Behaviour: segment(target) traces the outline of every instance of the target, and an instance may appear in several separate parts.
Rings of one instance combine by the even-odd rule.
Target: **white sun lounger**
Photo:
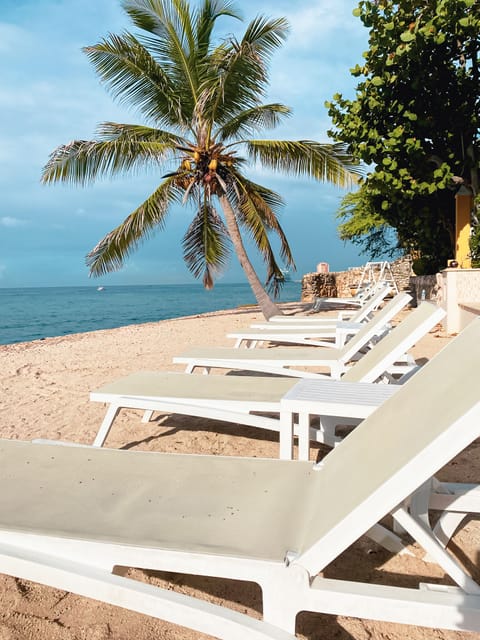
[[[298,612],[309,611],[444,629],[480,631],[480,586],[435,536],[427,517],[410,510],[410,495],[421,490],[428,494],[429,479],[480,436],[480,409],[478,355],[480,321],[474,321],[367,419],[317,466],[309,462],[153,453],[85,447],[66,447],[9,440],[0,441],[0,572],[25,580],[31,580],[163,619],[225,640],[293,640]],[[335,578],[334,568],[327,579],[320,573],[389,512],[454,583],[403,587],[393,585],[387,571],[377,582]],[[124,567],[257,582],[262,589],[262,621],[200,599],[119,575]],[[462,365],[452,376],[452,362]],[[462,512],[469,502],[468,493],[463,499]]]
[[[326,375],[324,370],[322,374],[312,369],[327,369],[332,377],[338,379],[347,368],[349,363],[359,356],[361,349],[367,347],[375,336],[377,326],[368,323],[340,349],[321,347],[275,347],[267,349],[237,349],[225,347],[194,347],[173,358],[174,363],[186,365],[186,373],[191,373],[197,368],[202,368],[206,374],[213,368],[250,371],[255,371],[286,376],[309,378]],[[383,308],[377,315],[377,322],[381,322],[380,316],[384,312]]]
[[[388,330],[389,323],[411,300],[411,295],[404,293],[399,293],[383,307],[382,312],[363,322],[339,322],[328,325],[318,325],[301,328],[289,326],[285,327],[271,324],[262,328],[251,328],[228,333],[227,337],[236,339],[234,348],[238,348],[243,345],[249,348],[254,348],[258,345],[266,342],[283,344],[287,343],[332,348],[342,348],[350,337],[356,334],[367,325],[376,327],[376,335],[381,335]]]
[[[391,287],[387,284],[379,288],[377,292],[361,307],[356,310],[344,311],[339,311],[336,317],[326,317],[323,313],[287,315],[280,315],[272,316],[267,322],[259,323],[252,323],[252,328],[256,328],[271,327],[272,324],[282,324],[296,326],[302,326],[314,324],[334,324],[345,320],[348,317],[349,322],[363,322],[371,317],[374,311],[376,311],[386,297],[391,291]]]
[[[285,327],[253,328],[227,333],[227,338],[235,339],[234,348],[239,348],[243,346],[247,348],[255,348],[265,343],[278,344],[295,344],[309,346],[342,348],[350,337],[354,335],[365,326],[363,323],[349,322],[344,321],[335,325],[330,325],[302,327]],[[389,322],[385,322],[382,328],[387,326]]]
[[[334,307],[344,306],[353,307],[363,307],[367,301],[371,299],[378,289],[387,285],[387,283],[383,281],[378,281],[380,282],[371,283],[364,287],[360,287],[354,296],[348,297],[316,297],[312,309],[315,311],[319,311]]]
[[[148,423],[154,411],[204,417],[280,432],[280,458],[291,458],[293,445],[292,432],[298,433],[295,425],[287,424],[282,429],[279,419],[270,414],[279,414],[281,400],[297,382],[295,378],[240,376],[194,376],[184,373],[154,372],[138,372],[107,384],[90,394],[90,400],[107,403],[108,409],[94,441],[94,446],[103,446],[115,419],[121,409],[131,408],[145,411],[143,421]],[[428,303],[414,310],[348,370],[340,380],[340,384],[353,383],[372,383],[385,377],[387,371],[422,337],[445,315],[445,311]],[[310,440],[333,446],[338,440],[336,429],[338,421],[325,419],[329,417],[346,420],[345,400],[337,404],[332,403],[322,412],[319,428],[310,428]],[[353,405],[357,412],[352,416],[352,402],[349,400],[349,418],[346,424],[356,424],[351,417],[362,419],[392,393],[388,385],[376,385],[377,389],[368,391],[368,399]],[[323,388],[325,383],[331,384],[330,379],[317,377],[313,382]],[[308,445],[304,445],[298,455],[308,460]]]

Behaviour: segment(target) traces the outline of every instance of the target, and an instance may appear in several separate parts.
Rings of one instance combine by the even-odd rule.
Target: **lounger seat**
[[[3,490],[0,497],[0,526],[6,530],[33,533],[40,530],[48,535],[62,538],[77,537],[85,541],[107,540],[113,544],[208,553],[213,549],[220,555],[231,554],[280,562],[284,560],[285,548],[299,548],[300,534],[295,524],[295,513],[288,509],[275,508],[279,496],[283,495],[287,502],[294,502],[296,491],[306,491],[312,471],[312,464],[288,465],[283,461],[264,459],[252,467],[250,459],[236,459],[238,464],[230,465],[230,457],[129,452],[119,456],[116,450],[101,448],[102,456],[86,455],[84,447],[65,447],[49,444],[33,447],[25,442],[0,440],[1,480],[3,488],[6,475],[16,490],[8,496]],[[41,471],[41,475],[24,474],[28,466]],[[46,508],[44,498],[47,491],[52,505]],[[69,499],[76,507],[71,510],[65,506]],[[16,471],[5,460],[15,460]],[[251,504],[251,495],[256,495],[255,504]],[[268,483],[269,491],[263,489]]]

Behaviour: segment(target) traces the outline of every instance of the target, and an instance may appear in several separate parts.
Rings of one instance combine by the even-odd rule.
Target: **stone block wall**
[[[413,298],[413,305],[415,305],[423,298],[422,293],[425,292],[425,300],[437,300],[438,290],[436,275],[424,275],[422,276],[412,276],[410,279],[410,287],[409,292]]]
[[[348,297],[354,294],[361,279],[364,267],[353,267],[346,271],[325,273],[310,273],[303,276],[302,283],[302,302],[313,302],[316,297]],[[411,258],[408,256],[390,263],[391,270],[399,291],[405,290],[409,291],[411,287],[411,279],[413,275]]]
[[[410,287],[411,279],[414,274],[412,267],[412,260],[410,256],[405,256],[390,263],[391,270],[399,291],[409,291]]]
[[[303,276],[302,283],[301,300],[305,302],[313,302],[316,297],[337,297],[337,291],[334,273],[310,273]]]

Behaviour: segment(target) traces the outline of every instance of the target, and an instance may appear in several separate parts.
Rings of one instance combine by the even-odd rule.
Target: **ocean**
[[[228,284],[215,284],[214,290],[207,291],[199,284],[174,285],[106,286],[100,291],[96,286],[24,288],[0,288],[0,344],[9,344],[72,334],[144,323],[232,308],[256,303],[248,283]],[[286,282],[279,298],[280,303],[300,300],[301,288],[300,282]]]

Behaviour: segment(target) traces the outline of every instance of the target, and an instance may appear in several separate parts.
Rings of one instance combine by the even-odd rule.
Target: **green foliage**
[[[459,184],[467,184],[477,191],[479,159],[479,66],[480,2],[471,0],[399,0],[362,0],[354,12],[369,30],[369,49],[364,55],[364,62],[351,70],[352,75],[359,79],[354,100],[348,100],[338,93],[327,106],[335,128],[329,132],[335,141],[346,143],[354,158],[367,164],[370,170],[360,187],[362,206],[350,213],[354,216],[363,216],[366,210],[379,214],[397,232],[399,245],[406,250],[416,250],[433,271],[445,267],[447,259],[454,255],[454,195]]]
[[[100,275],[119,268],[140,242],[165,224],[167,214],[173,202],[192,203],[195,213],[183,241],[184,259],[191,272],[211,288],[217,275],[226,268],[232,244],[258,300],[268,299],[247,257],[240,233],[240,228],[252,238],[266,264],[267,284],[282,283],[282,271],[271,247],[269,233],[275,233],[280,243],[280,254],[286,267],[294,267],[294,260],[277,216],[281,196],[248,180],[243,171],[247,161],[258,161],[275,170],[349,186],[356,181],[359,168],[352,164],[343,144],[322,144],[312,141],[251,140],[251,136],[264,129],[275,127],[291,110],[282,104],[262,104],[268,85],[268,70],[271,57],[287,37],[289,26],[284,18],[272,19],[259,15],[248,24],[241,40],[232,36],[220,39],[213,36],[217,20],[222,17],[240,18],[230,0],[203,0],[195,7],[185,0],[122,0],[122,5],[139,33],[111,34],[99,43],[84,50],[100,79],[116,100],[133,108],[148,124],[141,125],[105,123],[100,126],[94,141],[76,141],[55,149],[43,171],[42,180],[46,183],[60,182],[83,185],[105,176],[112,177],[152,165],[163,172],[163,180],[157,189],[115,229],[104,237],[86,257],[91,274]],[[218,202],[223,212],[225,223],[215,207]]]
[[[394,231],[377,211],[370,209],[370,202],[363,199],[364,193],[361,189],[347,194],[343,199],[336,217],[341,221],[338,227],[340,238],[361,247],[361,253],[367,254],[371,258],[396,257],[402,253],[398,245],[398,240]]]

